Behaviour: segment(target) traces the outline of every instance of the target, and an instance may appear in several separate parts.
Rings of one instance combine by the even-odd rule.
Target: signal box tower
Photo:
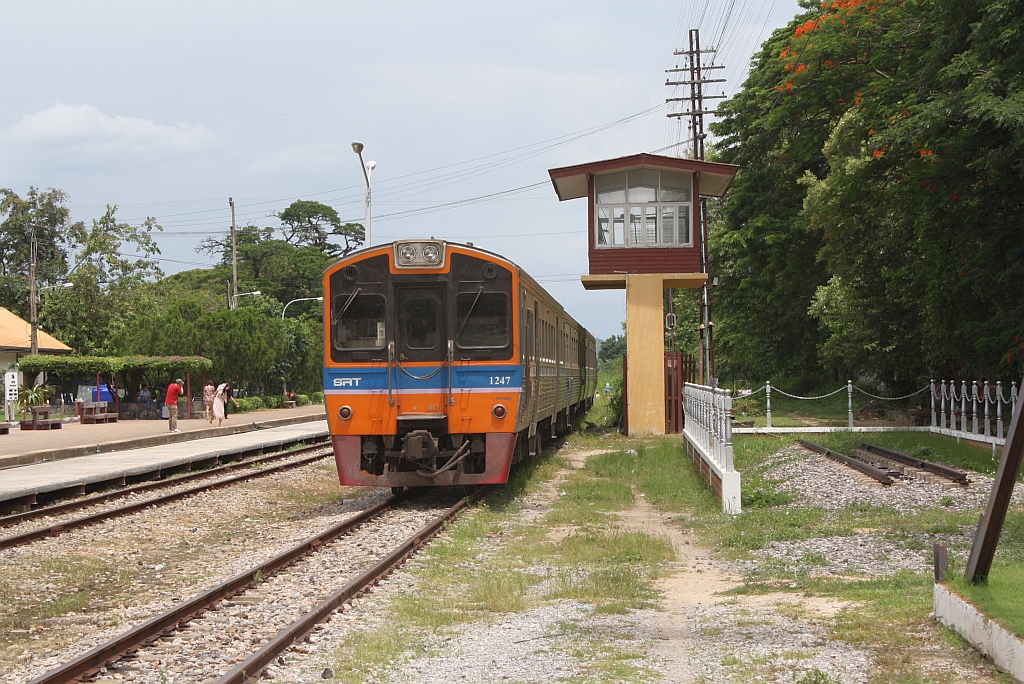
[[[665,288],[704,288],[708,278],[702,257],[706,232],[701,197],[723,197],[740,167],[733,165],[642,153],[629,156],[548,170],[560,201],[587,197],[589,273],[581,278],[586,290],[625,289],[627,313],[627,422],[630,435],[659,435],[665,432],[665,393],[663,297]]]

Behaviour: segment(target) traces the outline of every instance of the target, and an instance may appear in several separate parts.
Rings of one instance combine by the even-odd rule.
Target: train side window
[[[338,350],[365,349],[381,349],[386,345],[385,299],[382,295],[372,294],[358,294],[358,290],[352,293],[345,293],[335,296],[332,303],[332,315],[331,338],[333,347]]]

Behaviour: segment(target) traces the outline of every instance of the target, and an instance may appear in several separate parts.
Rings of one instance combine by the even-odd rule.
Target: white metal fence
[[[684,389],[684,406],[685,422],[683,436],[687,450],[699,468],[704,478],[722,503],[723,510],[728,513],[741,513],[740,475],[734,468],[732,437],[732,400],[731,391],[686,382]]]
[[[876,395],[858,387],[851,381],[831,392],[817,396],[802,396],[786,392],[768,382],[763,386],[739,396],[748,397],[764,391],[766,395],[766,428],[736,428],[737,434],[757,432],[823,432],[847,429],[857,431],[913,430],[934,432],[968,440],[990,443],[994,447],[1005,443],[1004,413],[1012,417],[1019,391],[1016,382],[1011,382],[1008,390],[1000,380],[993,384],[987,381],[931,381],[928,385],[907,395],[890,397]],[[845,391],[847,395],[847,427],[774,427],[772,421],[772,393],[780,394],[793,399],[811,401],[824,399]],[[930,392],[931,425],[912,426],[877,426],[863,427],[854,425],[853,395],[855,391],[874,399],[884,401],[903,401],[926,392]],[[1008,407],[1008,412],[1004,412],[1004,406]]]

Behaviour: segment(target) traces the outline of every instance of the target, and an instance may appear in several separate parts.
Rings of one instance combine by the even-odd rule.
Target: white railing
[[[1011,382],[1007,393],[1002,382],[972,381],[969,386],[966,380],[954,381],[938,381],[931,380],[929,384],[907,395],[890,397],[876,395],[858,387],[851,381],[833,391],[817,396],[804,396],[787,393],[769,382],[754,390],[741,390],[737,396],[746,397],[765,391],[766,428],[736,428],[738,434],[758,432],[780,433],[849,431],[868,432],[891,431],[926,431],[991,444],[993,449],[1005,443],[1004,405],[1008,407],[1008,415],[1012,416],[1018,397],[1017,382]],[[847,395],[847,427],[774,427],[772,421],[772,394],[777,393],[793,399],[813,401],[828,398],[845,390]],[[930,390],[931,420],[930,425],[914,426],[854,426],[853,394],[857,392],[881,401],[903,401]]]
[[[1004,389],[1001,381],[997,381],[993,387],[986,379],[979,385],[978,381],[972,381],[970,388],[965,380],[961,380],[958,392],[956,380],[944,381],[939,384],[932,380],[930,384],[931,390],[931,425],[950,432],[1004,439],[1003,405],[1010,406],[1009,415],[1012,416],[1018,397],[1018,390],[1016,382],[1012,382],[1009,390],[1009,397],[1003,397]]]
[[[683,435],[688,451],[696,461],[701,461],[701,473],[722,502],[723,510],[729,513],[741,512],[740,475],[734,468],[732,437],[732,400],[731,391],[686,382],[683,393],[685,422]]]

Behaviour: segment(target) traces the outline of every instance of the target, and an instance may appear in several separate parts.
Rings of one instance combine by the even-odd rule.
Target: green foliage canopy
[[[837,375],[866,372],[894,384],[926,375],[995,374],[1024,371],[1020,336],[1024,331],[1024,242],[1020,238],[1024,191],[1021,146],[1024,142],[1024,52],[1024,14],[1020,0],[920,0],[832,0],[816,5],[765,42],[742,92],[722,106],[728,115],[712,129],[723,138],[718,158],[743,166],[711,234],[712,266],[723,278],[716,299],[719,365],[726,375],[762,378],[774,374],[794,377],[818,367]]]

